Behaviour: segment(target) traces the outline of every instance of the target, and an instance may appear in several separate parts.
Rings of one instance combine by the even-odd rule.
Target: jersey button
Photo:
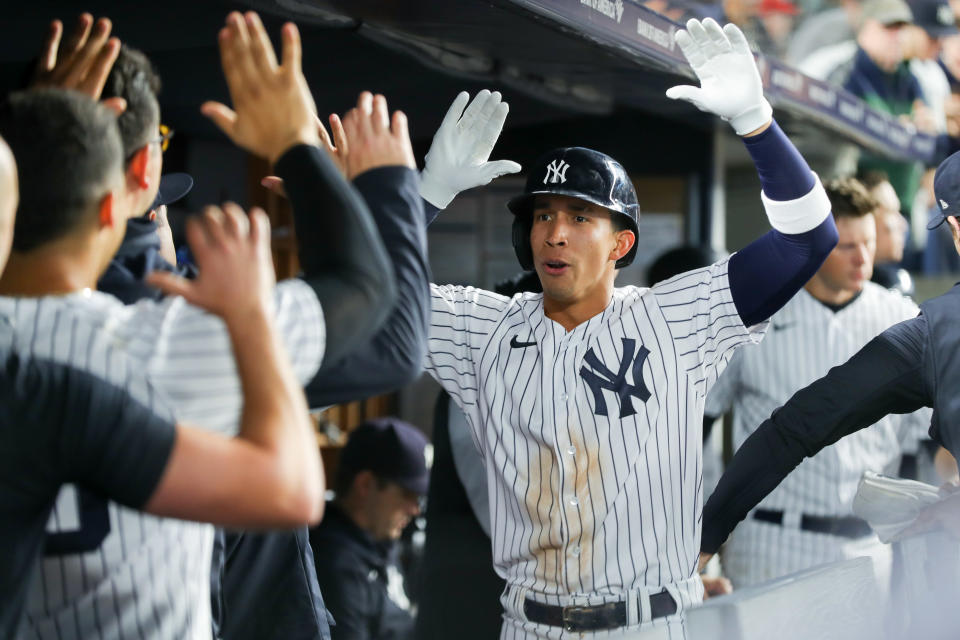
[[[564,393],[563,392],[560,396],[561,403],[562,402],[566,402],[568,399],[568,394]]]
[[[579,556],[581,552],[581,548],[580,546],[576,546],[571,549],[571,554],[575,557]]]
[[[576,452],[576,448],[572,445],[571,445],[566,450],[569,455],[574,455]]]
[[[569,504],[574,507],[578,506],[579,502],[577,498],[572,496],[569,500]]]

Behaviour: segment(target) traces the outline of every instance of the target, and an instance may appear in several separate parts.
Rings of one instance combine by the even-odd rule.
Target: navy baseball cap
[[[907,0],[914,18],[914,24],[924,29],[930,37],[936,39],[958,33],[955,16],[951,7],[947,0]]]
[[[191,176],[186,173],[170,173],[162,176],[159,188],[156,196],[148,211],[151,211],[163,205],[168,205],[179,200],[188,194],[192,188],[194,182]]]
[[[939,215],[933,217],[926,227],[931,230],[941,226],[948,216],[955,216],[960,217],[960,152],[956,152],[941,163],[936,170],[934,178],[934,192]]]
[[[352,432],[341,454],[339,464],[344,468],[358,472],[367,470],[382,479],[395,483],[419,495],[426,495],[429,482],[429,458],[432,452],[426,437],[417,428],[399,419],[390,417],[377,419],[362,424]]]

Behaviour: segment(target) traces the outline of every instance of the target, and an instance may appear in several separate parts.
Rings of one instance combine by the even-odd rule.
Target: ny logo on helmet
[[[547,172],[543,182],[545,184],[549,183],[553,184],[560,183],[565,183],[566,180],[565,175],[570,165],[561,159],[551,161],[551,162],[547,167]]]

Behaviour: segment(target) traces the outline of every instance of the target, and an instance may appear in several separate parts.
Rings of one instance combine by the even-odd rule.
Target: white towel
[[[921,482],[889,477],[868,471],[862,475],[853,503],[853,511],[855,515],[866,520],[882,542],[887,543],[897,541],[904,530],[909,527],[924,508],[940,500],[941,496],[937,487]]]

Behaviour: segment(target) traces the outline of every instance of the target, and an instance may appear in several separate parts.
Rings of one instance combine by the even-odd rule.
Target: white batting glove
[[[735,24],[728,24],[722,28],[710,17],[701,22],[695,19],[688,20],[685,30],[677,30],[675,40],[696,74],[701,84],[700,88],[688,85],[674,86],[666,91],[667,98],[686,100],[701,110],[717,115],[731,124],[738,135],[742,136],[760,128],[769,122],[772,116],[772,107],[764,97],[762,83],[753,55],[742,31]]]
[[[470,95],[463,91],[456,97],[434,137],[430,149],[425,157],[425,166],[421,174],[420,195],[428,202],[441,209],[445,209],[458,193],[468,189],[488,184],[496,177],[521,171],[521,165],[507,160],[487,161],[502,130],[509,108],[507,102],[502,102],[500,93],[481,90],[467,107]]]

